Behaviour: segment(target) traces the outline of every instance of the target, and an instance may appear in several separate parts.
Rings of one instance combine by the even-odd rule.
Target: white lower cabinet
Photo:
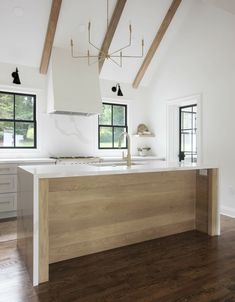
[[[0,194],[0,212],[7,212],[16,211],[16,205],[17,199],[16,201],[17,195],[16,193],[3,193],[5,194]]]
[[[17,190],[17,176],[15,175],[0,175],[0,193],[15,193]]]
[[[3,218],[13,217],[16,216],[17,202],[17,164],[0,164],[0,219]]]
[[[21,161],[12,163],[0,163],[0,219],[2,219],[12,217],[16,217],[17,212],[17,167],[21,165],[33,164],[34,165],[41,164],[39,165],[46,164],[53,164],[56,162],[54,161],[49,161],[45,160],[45,162],[41,161],[32,160],[32,162],[31,163],[28,159],[26,163]]]
[[[6,175],[13,174],[13,175],[15,174],[16,176],[17,172],[17,165],[15,164],[0,164],[0,175]]]

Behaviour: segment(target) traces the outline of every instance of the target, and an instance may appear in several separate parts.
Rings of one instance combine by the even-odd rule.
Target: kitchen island
[[[196,229],[211,236],[219,235],[220,230],[217,192],[218,188],[218,169],[209,166],[192,164],[184,164],[152,161],[148,163],[137,163],[129,168],[124,165],[104,165],[100,164],[81,166],[30,166],[18,168],[18,247],[34,285],[49,281],[49,264],[114,248]]]

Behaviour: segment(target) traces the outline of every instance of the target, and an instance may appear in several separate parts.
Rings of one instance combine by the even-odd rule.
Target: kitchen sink
[[[123,166],[127,166],[127,163],[125,162],[101,162],[99,163],[93,163],[90,165],[97,167],[114,167]],[[133,162],[132,161],[131,166],[142,165],[146,164],[146,162]]]

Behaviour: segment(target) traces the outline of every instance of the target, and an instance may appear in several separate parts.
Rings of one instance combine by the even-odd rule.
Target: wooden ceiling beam
[[[99,55],[99,57],[100,57],[102,53],[108,53],[108,51],[114,36],[116,30],[120,19],[127,0],[117,0],[117,2],[108,27],[105,37],[103,41]],[[99,61],[99,72],[101,72],[105,59]]]
[[[150,64],[167,30],[178,8],[182,1],[183,0],[173,0],[171,5],[159,29],[152,43],[144,60],[137,74],[133,83],[133,88],[138,88],[140,83],[144,76],[148,67]]]
[[[55,35],[58,20],[62,2],[62,0],[52,0],[52,4],[50,14],[45,40],[44,45],[41,61],[40,68],[40,73],[45,74],[47,73],[49,63]]]

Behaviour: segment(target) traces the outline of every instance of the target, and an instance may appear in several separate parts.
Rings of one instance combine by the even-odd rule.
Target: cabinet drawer
[[[13,164],[0,164],[0,175],[7,174],[17,174],[17,165]]]
[[[0,194],[0,212],[5,212],[12,211],[16,210],[16,202],[17,194],[15,193],[9,193],[7,194]]]
[[[15,175],[0,175],[0,193],[13,193],[17,191],[17,176]]]

